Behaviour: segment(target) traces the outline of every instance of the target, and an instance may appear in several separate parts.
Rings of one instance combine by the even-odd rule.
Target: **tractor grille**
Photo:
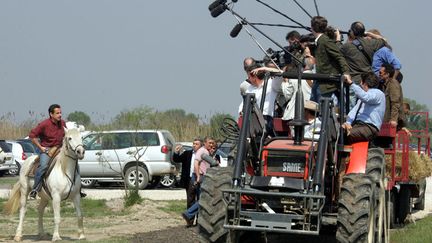
[[[286,176],[292,176],[296,174],[303,177],[305,170],[306,163],[307,159],[307,154],[303,151],[295,151],[269,150],[267,155],[264,159],[266,160],[266,167],[265,171],[266,171],[265,175]]]

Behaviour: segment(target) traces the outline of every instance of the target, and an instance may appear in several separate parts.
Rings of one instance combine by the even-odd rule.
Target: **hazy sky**
[[[212,1],[202,0],[171,1],[119,0],[68,0],[37,1],[1,0],[0,5],[0,75],[2,104],[0,108],[0,116],[13,112],[17,121],[30,118],[29,111],[45,115],[48,106],[52,103],[62,104],[64,116],[74,111],[84,111],[97,121],[107,121],[121,111],[141,106],[149,106],[161,111],[177,107],[204,116],[210,116],[218,112],[235,115],[240,101],[239,84],[245,77],[242,67],[242,59],[247,56],[262,58],[263,54],[243,30],[235,40],[228,35],[237,20],[227,11],[217,18],[212,18],[207,8]],[[377,1],[367,0],[357,1],[335,0],[329,1],[317,0],[320,14],[328,18],[331,25],[347,30],[351,23],[358,20],[364,22],[367,28],[377,28],[386,36],[402,63],[404,96],[425,104],[432,110],[431,98],[432,88],[430,77],[431,5],[431,1]],[[293,23],[252,0],[239,0],[234,9],[250,21],[293,25]],[[291,0],[263,0],[304,25],[309,25],[310,18]],[[285,34],[292,29],[269,27],[262,27],[263,31],[285,46]],[[301,0],[302,4],[312,15],[316,15],[312,0]],[[256,33],[254,34],[265,48],[276,47]]]

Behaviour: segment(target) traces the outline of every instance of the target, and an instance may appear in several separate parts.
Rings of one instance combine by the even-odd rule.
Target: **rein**
[[[69,175],[66,172],[65,174],[68,180],[70,181],[71,185],[67,194],[65,198],[62,198],[62,201],[67,199],[70,195],[72,190],[75,185],[75,181],[78,170],[77,164],[78,162],[78,156],[74,157],[69,154],[70,150],[71,151],[76,155],[76,152],[79,147],[84,147],[83,144],[79,144],[74,148],[73,149],[69,143],[66,143],[65,149],[64,156],[68,157],[75,161],[75,167],[73,177],[73,179],[71,179]],[[44,183],[44,188],[47,193],[51,199],[53,199],[52,198],[51,194],[46,185],[46,183]]]

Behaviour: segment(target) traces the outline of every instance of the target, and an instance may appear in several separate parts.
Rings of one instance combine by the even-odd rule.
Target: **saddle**
[[[50,158],[50,159],[48,162],[48,168],[46,172],[43,176],[43,178],[49,177],[48,176],[52,170],[55,164],[56,163],[53,163],[54,158],[60,153],[60,151],[59,147],[55,146],[49,149],[48,153],[47,153]],[[32,177],[34,178],[38,167],[40,166],[40,158],[41,157],[37,156],[34,161],[34,162],[29,170],[27,174],[28,177]]]

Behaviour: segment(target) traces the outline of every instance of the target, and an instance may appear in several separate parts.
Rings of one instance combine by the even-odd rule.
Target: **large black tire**
[[[385,234],[384,232],[386,207],[385,200],[385,187],[384,183],[385,169],[385,157],[383,148],[369,148],[365,174],[349,174],[344,177],[339,200],[337,236],[338,241],[343,242],[366,242],[370,239],[375,239],[378,243]]]
[[[226,204],[223,200],[222,189],[226,189],[231,188],[233,168],[229,166],[227,167],[214,167],[207,170],[203,183],[201,186],[201,192],[199,202],[199,213],[198,222],[200,235],[210,242],[225,242],[227,239],[228,231],[223,228],[226,212]]]
[[[397,190],[392,190],[386,194],[387,196],[388,197],[386,201],[388,202],[388,217],[389,225],[391,229],[395,228],[397,224],[396,219],[396,199],[398,195]]]
[[[414,209],[417,210],[424,210],[425,208],[425,202],[426,184],[426,179],[422,179],[418,184],[419,184],[419,188],[420,194],[419,192],[419,197],[414,205]]]
[[[356,243],[363,242],[368,242],[368,238],[374,238],[375,233],[373,229],[375,229],[376,214],[375,209],[376,205],[375,190],[376,185],[368,175],[364,174],[347,174],[343,179],[339,200],[337,227],[336,238],[339,242],[347,243],[356,242]]]
[[[380,240],[383,240],[384,232],[384,227],[388,228],[387,220],[387,206],[385,194],[385,187],[384,183],[385,173],[385,156],[384,149],[380,148],[370,148],[368,151],[368,156],[367,160],[366,173],[373,181],[375,184],[375,194],[376,204],[375,209],[376,217],[375,228],[376,236],[375,234],[376,242],[380,242]]]
[[[372,148],[368,150],[368,156],[366,170],[366,174],[371,177],[374,182],[378,185],[380,182],[380,180],[383,180],[385,175],[385,157],[384,150],[381,148]]]
[[[405,186],[401,186],[399,193],[398,202],[398,221],[400,224],[404,224],[405,222],[406,217],[411,213],[411,191],[409,187]]]
[[[125,184],[128,186],[126,187],[132,189],[136,188],[136,173],[138,173],[138,188],[140,190],[144,189],[148,186],[149,180],[149,178],[148,173],[146,169],[140,166],[138,166],[138,172],[136,170],[136,166],[130,166],[126,171],[124,181],[125,179]]]
[[[97,181],[96,180],[88,179],[81,179],[81,187],[86,188],[93,188],[95,185]]]

